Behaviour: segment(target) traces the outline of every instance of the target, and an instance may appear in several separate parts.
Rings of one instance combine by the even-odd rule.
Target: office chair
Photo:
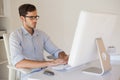
[[[9,45],[9,36],[10,34],[5,33],[4,35],[3,33],[3,38],[6,52],[8,63],[7,68],[8,66],[9,72],[8,80],[20,80],[20,76],[21,78],[20,74],[22,73],[27,74],[31,72],[33,70],[29,69],[19,69],[12,65],[11,61],[11,57]]]

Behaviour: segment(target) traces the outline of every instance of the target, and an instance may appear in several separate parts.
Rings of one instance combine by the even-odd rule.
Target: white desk
[[[43,71],[45,70],[38,72],[37,72],[33,74],[30,76],[29,76],[28,80],[120,80],[120,61],[118,62],[113,64],[112,62],[112,70],[111,71],[107,73],[102,76],[98,76],[94,75],[86,74],[82,72],[82,69],[86,67],[92,66],[94,64],[90,65],[92,64],[86,64],[90,66],[88,66],[84,65],[79,67],[78,68],[67,71],[59,71],[51,70],[54,71],[55,75],[53,76],[48,76],[43,74]]]

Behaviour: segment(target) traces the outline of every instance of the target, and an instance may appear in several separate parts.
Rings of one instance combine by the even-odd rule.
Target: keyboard
[[[69,66],[71,65],[65,64],[67,65],[60,65],[52,67],[52,69],[57,70],[67,70],[73,67]]]

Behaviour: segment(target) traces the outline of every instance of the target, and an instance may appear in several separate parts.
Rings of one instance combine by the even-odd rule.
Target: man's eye
[[[31,19],[38,19],[40,17],[38,16],[24,16]]]
[[[35,16],[30,16],[31,19],[35,18]]]

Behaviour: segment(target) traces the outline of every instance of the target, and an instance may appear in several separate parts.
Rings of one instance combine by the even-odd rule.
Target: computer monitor
[[[70,55],[69,59],[68,64],[73,67],[85,64],[94,60],[98,59],[98,55],[96,42],[96,38],[102,38],[103,41],[106,49],[111,46],[114,46],[116,48],[116,52],[120,52],[120,39],[119,35],[120,33],[119,24],[118,26],[120,19],[119,21],[119,16],[114,14],[108,13],[100,13],[85,11],[81,11],[80,14],[78,21],[78,23],[76,29],[74,38],[72,46],[70,53]]]

